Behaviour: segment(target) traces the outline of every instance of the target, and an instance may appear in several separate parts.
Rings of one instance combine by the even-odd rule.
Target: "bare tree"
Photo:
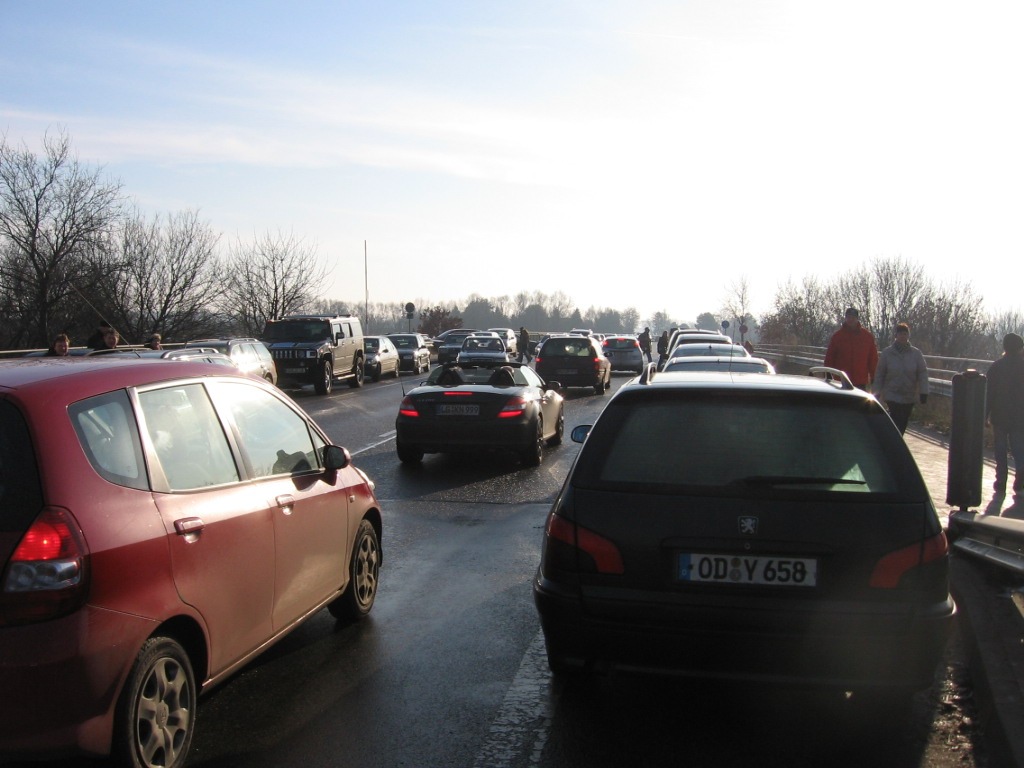
[[[267,233],[248,244],[237,242],[230,255],[222,301],[224,311],[232,315],[243,332],[252,335],[261,334],[266,321],[299,311],[308,311],[317,296],[321,294],[326,277],[325,267],[317,255],[316,247],[305,244],[303,240],[293,235]]]
[[[103,180],[99,169],[89,169],[71,155],[71,141],[64,132],[44,135],[42,156],[38,156],[26,147],[16,148],[0,137],[0,237],[6,244],[0,264],[0,283],[5,289],[17,291],[22,299],[17,308],[19,312],[9,343],[46,344],[58,329],[63,330],[68,319],[53,322],[58,308],[81,304],[74,288],[77,282],[86,294],[92,287],[83,284],[83,268],[89,258],[93,259],[106,248],[106,239],[120,213],[121,183]]]
[[[829,290],[813,277],[806,277],[799,286],[790,281],[778,288],[774,301],[774,308],[769,314],[761,319],[760,330],[761,341],[765,343],[819,346],[825,346],[837,325],[833,302],[828,296]]]
[[[201,222],[197,211],[185,211],[162,218],[158,215],[149,221],[136,210],[122,225],[119,240],[118,271],[101,292],[110,313],[108,318],[127,340],[141,344],[151,333],[159,331],[166,339],[187,339],[221,332],[220,322],[211,310],[221,292],[221,271],[216,251],[219,238],[207,223]]]
[[[731,282],[720,313],[724,319],[740,324],[750,317],[750,291],[749,282],[746,275],[742,275]]]

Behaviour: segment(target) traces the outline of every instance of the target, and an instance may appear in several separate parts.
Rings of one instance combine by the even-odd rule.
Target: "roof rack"
[[[809,369],[809,375],[831,382],[838,382],[843,390],[851,390],[856,388],[852,383],[846,372],[836,368],[824,366],[816,366]]]
[[[643,384],[649,384],[654,378],[657,372],[657,364],[653,362],[649,362],[644,367],[638,378],[638,383]]]

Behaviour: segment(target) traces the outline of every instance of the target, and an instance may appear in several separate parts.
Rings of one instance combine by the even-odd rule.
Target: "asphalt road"
[[[579,447],[569,440],[547,452],[540,468],[525,469],[512,457],[480,455],[464,459],[429,455],[418,469],[400,465],[394,451],[394,416],[410,375],[353,390],[341,385],[327,398],[306,391],[292,394],[373,479],[384,510],[383,562],[379,594],[372,614],[360,624],[341,626],[325,610],[202,700],[189,766],[267,768],[458,766],[469,768],[594,768],[630,766],[984,766],[984,749],[970,723],[970,686],[955,642],[932,690],[919,694],[908,716],[896,718],[863,702],[813,694],[618,676],[557,687],[548,673],[530,590],[546,514]],[[566,429],[594,420],[608,397],[573,389],[567,398]],[[629,377],[617,373],[615,387]]]

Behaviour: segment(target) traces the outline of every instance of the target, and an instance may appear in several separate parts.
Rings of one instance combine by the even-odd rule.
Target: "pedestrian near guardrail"
[[[859,311],[853,307],[846,309],[843,325],[832,335],[825,355],[824,366],[841,369],[847,374],[854,386],[868,390],[875,375],[878,359],[878,352],[873,334],[861,325],[859,318]]]
[[[1024,487],[1024,477],[1021,473],[1021,466],[1024,461],[1024,338],[1015,333],[1008,333],[1003,340],[1004,354],[990,366],[988,373],[986,407],[986,422],[992,425],[996,467],[994,490],[996,494],[1005,495],[1008,473],[1008,450],[1013,455],[1015,467],[1013,489],[1016,502]]]
[[[928,368],[922,352],[911,344],[909,324],[901,322],[895,328],[894,342],[880,353],[873,384],[876,397],[883,401],[891,417],[901,434],[905,434],[915,402],[926,403],[929,390]]]

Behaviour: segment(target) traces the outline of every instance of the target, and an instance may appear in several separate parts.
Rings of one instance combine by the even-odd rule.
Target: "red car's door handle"
[[[289,515],[293,512],[294,498],[289,494],[283,494],[276,497],[276,503],[285,515]]]
[[[198,534],[206,526],[201,518],[193,517],[176,520],[174,523],[174,528],[179,535]]]

